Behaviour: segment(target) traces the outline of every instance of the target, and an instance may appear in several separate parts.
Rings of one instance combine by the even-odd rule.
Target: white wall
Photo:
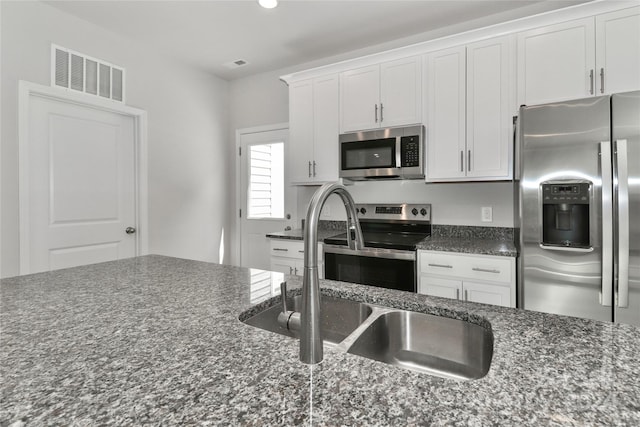
[[[228,143],[228,116],[229,90],[227,82],[209,74],[180,64],[155,52],[146,51],[136,43],[40,2],[13,2],[1,1],[1,117],[2,121],[1,140],[1,272],[5,278],[19,273],[18,151],[17,126],[18,79],[50,85],[50,44],[54,43],[124,67],[127,74],[126,90],[127,104],[146,110],[148,115],[149,191],[149,251],[153,253],[218,262],[221,233],[225,229],[226,253],[228,258],[231,220],[226,210],[230,197],[228,182],[232,181],[233,171],[227,164],[231,149]]]

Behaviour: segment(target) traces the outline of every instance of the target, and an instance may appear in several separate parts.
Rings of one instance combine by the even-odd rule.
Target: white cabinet
[[[516,111],[514,94],[515,74],[515,46],[513,37],[507,36],[491,39],[468,45],[435,52],[427,55],[427,153],[428,160],[426,178],[430,182],[446,181],[505,180],[512,178],[513,125],[512,119]]]
[[[420,123],[422,111],[421,106],[422,93],[421,76],[421,57],[412,57],[346,71],[340,74],[340,133],[387,127],[392,127]]]
[[[304,241],[294,240],[270,239],[270,266],[271,270],[287,274],[303,276],[304,268]],[[318,243],[318,270],[320,279],[324,277],[324,266],[323,259],[322,244]]]
[[[422,294],[488,304],[512,307],[516,307],[515,282],[515,258],[483,255],[472,255],[433,251],[418,251],[418,265],[419,275],[418,292]]]
[[[640,6],[600,15],[596,17],[596,70],[597,78],[596,82],[599,89],[596,94],[615,93],[640,89]]]
[[[338,152],[339,118],[338,107],[339,99],[338,74],[295,82],[291,84],[289,89],[290,135],[288,163],[289,167],[290,181],[295,184],[313,184],[338,180]]]
[[[640,8],[635,7],[601,15],[539,28],[518,34],[518,104],[532,105],[630,90],[640,89]]]

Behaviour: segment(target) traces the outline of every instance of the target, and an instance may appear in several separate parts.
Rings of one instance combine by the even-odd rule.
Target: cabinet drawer
[[[270,256],[300,259],[304,259],[304,245],[303,241],[295,240],[271,239],[270,246]],[[322,244],[318,243],[318,261],[322,263]]]
[[[472,255],[425,251],[420,251],[420,265],[421,273],[435,274],[443,276],[448,276],[466,279],[471,279],[495,282],[510,283],[514,282],[515,258],[494,256]]]

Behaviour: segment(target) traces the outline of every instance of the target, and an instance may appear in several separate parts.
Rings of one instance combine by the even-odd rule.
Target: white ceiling
[[[48,1],[52,6],[161,51],[167,54],[229,80],[268,71],[281,69],[304,63],[322,62],[322,58],[348,56],[348,52],[385,49],[482,26],[584,2],[589,0],[445,0],[394,0],[390,1],[370,0],[281,0],[277,8],[269,10],[261,8],[255,0],[215,1]],[[231,70],[223,65],[239,59],[247,61],[249,65]]]

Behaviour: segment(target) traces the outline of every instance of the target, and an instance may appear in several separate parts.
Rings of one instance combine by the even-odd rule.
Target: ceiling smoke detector
[[[259,5],[263,7],[263,8],[270,9],[275,8],[278,4],[278,0],[258,0]]]
[[[247,65],[248,63],[247,61],[242,59],[238,59],[224,64],[222,64],[226,67],[230,69],[235,69]]]

